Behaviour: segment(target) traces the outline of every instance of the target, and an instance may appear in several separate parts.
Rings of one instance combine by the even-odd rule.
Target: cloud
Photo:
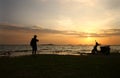
[[[27,31],[31,30],[27,27],[24,27],[19,25],[11,24],[0,24],[0,30],[8,30],[15,31],[19,31],[23,30]]]
[[[91,0],[93,1],[89,0],[57,0],[61,3],[78,3],[83,4],[89,6],[90,6],[98,1],[96,0]]]
[[[94,37],[107,37],[116,36],[120,36],[120,29],[103,29],[99,31],[97,32],[99,33],[83,33],[87,35],[85,36]]]
[[[109,29],[107,30],[102,30],[102,34],[105,34],[107,36],[120,36],[120,29]]]
[[[120,3],[119,5],[120,1],[120,0],[102,0],[104,7],[105,5],[107,9],[112,10],[120,10]]]
[[[46,34],[44,33],[51,34],[62,34],[64,31],[55,30],[51,29],[44,28],[36,26],[19,26],[12,24],[7,25],[9,24],[0,24],[0,30],[4,30],[2,31],[6,30],[13,31],[17,31],[21,32],[19,31],[24,32],[22,31],[30,32],[34,32],[43,33]]]
[[[4,15],[1,15],[2,21],[5,22],[7,21],[11,23],[25,24],[28,25],[36,24],[43,25],[46,27],[51,28],[49,27],[56,28],[59,26],[64,29],[67,27],[69,31],[70,28],[73,30],[73,27],[75,31],[78,26],[80,29],[81,28],[84,26],[86,29],[88,26],[92,28],[96,26],[97,27],[101,26],[102,23],[104,26],[111,27],[109,26],[116,28],[114,27],[119,27],[120,23],[119,21],[120,19],[120,13],[119,15],[120,9],[120,4],[119,6],[120,0],[12,0],[8,1],[6,0],[2,0],[2,5],[0,5],[1,6],[0,9],[2,9],[1,12],[3,12]],[[68,18],[65,18],[59,19],[60,16],[66,17]],[[70,23],[71,24],[71,28],[70,26],[69,29],[68,27]],[[3,10],[4,10],[6,9],[5,14]],[[57,20],[59,21],[54,21]],[[68,19],[69,18],[71,19]],[[112,20],[109,20],[110,19]],[[107,21],[108,20],[110,21]],[[89,25],[86,25],[87,24]]]
[[[0,24],[0,29],[1,31],[2,29],[5,34],[4,30],[6,30],[20,32],[35,32],[45,34],[59,34],[64,35],[68,36],[66,35],[77,37],[107,37],[116,36],[120,36],[120,29],[105,29],[98,32],[100,33],[90,33],[84,32],[70,31],[63,31],[51,29],[44,28],[36,26],[28,26],[30,27],[26,26],[22,27],[24,26],[17,26],[13,24],[9,25],[11,24],[7,25],[9,24]]]

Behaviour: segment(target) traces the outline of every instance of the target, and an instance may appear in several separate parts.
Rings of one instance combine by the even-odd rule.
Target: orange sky
[[[71,32],[66,31],[62,31],[47,29],[41,28],[36,29],[20,27],[8,25],[0,25],[1,29],[0,34],[1,38],[0,39],[0,44],[29,44],[30,41],[34,34],[38,35],[39,43],[40,44],[62,44],[60,45],[65,44],[71,44],[75,45],[84,44],[82,45],[87,44],[87,45],[91,44],[94,44],[96,39],[99,43],[107,45],[116,45],[120,44],[119,39],[120,41],[120,36],[118,35],[114,35],[119,33],[117,32],[115,33],[112,31],[118,31],[116,30],[107,30],[105,31],[109,31],[109,32],[102,34],[91,33],[87,33],[87,34],[82,32],[80,33],[71,31]],[[112,34],[113,32],[113,35],[110,35]],[[107,33],[111,33],[109,34]]]
[[[40,44],[90,44],[94,44],[96,40],[102,44],[113,45],[119,45],[120,43],[120,4],[120,0],[1,0],[0,3],[1,3],[0,8],[0,44],[29,44],[30,40],[33,36],[34,34],[38,35],[39,43]]]

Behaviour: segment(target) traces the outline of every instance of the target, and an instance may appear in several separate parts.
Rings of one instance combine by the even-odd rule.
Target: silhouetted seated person
[[[32,48],[32,54],[35,55],[36,55],[37,47],[37,42],[40,40],[37,39],[37,35],[34,35],[34,36],[31,41],[30,44]]]
[[[97,41],[96,43],[92,50],[92,54],[95,54],[99,52],[97,49],[97,47],[100,45]]]

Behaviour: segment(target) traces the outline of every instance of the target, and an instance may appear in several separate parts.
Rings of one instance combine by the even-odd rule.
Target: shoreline
[[[65,54],[61,52],[59,53],[55,52],[57,53],[51,52],[52,53],[48,52],[50,53],[38,52],[37,53],[36,55],[54,55],[67,56],[119,56],[120,54],[120,53],[115,52],[117,53],[111,53],[108,55],[106,55],[101,53],[97,54],[87,53],[82,52],[84,53],[71,54],[65,53],[67,54]],[[0,53],[0,57],[16,57],[27,56],[31,56],[33,54],[30,52],[18,52],[8,53],[9,52],[1,54]]]

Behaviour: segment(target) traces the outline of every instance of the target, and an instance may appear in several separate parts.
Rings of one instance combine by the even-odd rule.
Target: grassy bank
[[[5,57],[0,57],[0,78],[119,78],[120,76],[120,57],[119,55],[115,56],[116,55],[109,56],[97,55],[91,56],[93,55],[85,56],[68,56],[50,55],[39,55],[35,56],[30,56],[12,57],[13,58]]]

